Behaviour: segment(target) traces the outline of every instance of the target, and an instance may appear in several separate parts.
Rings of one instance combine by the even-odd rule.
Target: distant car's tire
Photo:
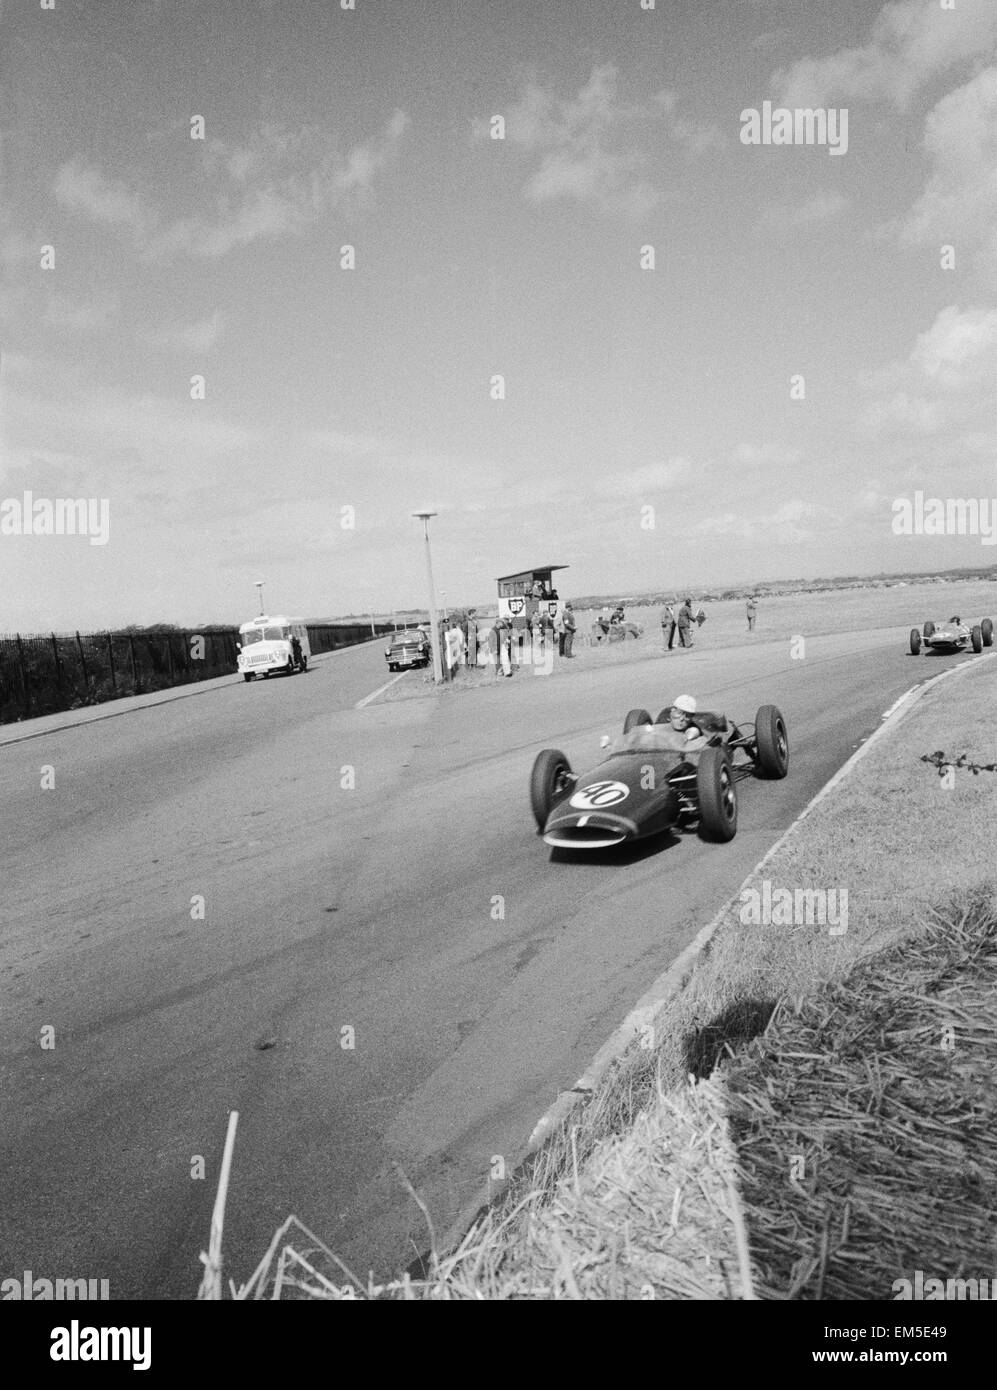
[[[697,796],[699,809],[701,833],[707,838],[726,843],[735,837],[737,827],[737,794],[731,770],[723,749],[708,746],[700,755],[697,770]]]
[[[250,682],[253,680],[253,676],[252,672],[247,674],[244,674],[243,678],[245,682]]]
[[[912,628],[910,632],[910,653],[916,656],[920,655],[922,641],[921,634],[917,628]]]
[[[625,718],[623,729],[623,733],[626,734],[641,725],[652,725],[652,719],[650,713],[645,709],[631,709],[628,713]]]
[[[977,625],[972,628],[971,636],[973,653],[978,653],[982,652],[984,643],[981,626]]]
[[[935,624],[931,621],[926,621],[923,626],[923,637],[926,642],[933,634],[935,630]]]
[[[289,659],[284,669],[284,674],[290,677],[295,673],[296,668],[294,664],[293,659]]]
[[[755,724],[755,734],[757,754],[757,765],[766,776],[776,779],[784,778],[787,774],[789,763],[789,750],[788,735],[784,719],[777,707],[768,705],[758,708]]]
[[[539,829],[543,829],[553,806],[568,784],[571,771],[567,757],[559,750],[545,749],[536,757],[531,774],[530,787],[531,808]]]
[[[394,673],[397,669],[397,664],[389,662],[388,667],[389,673]]]
[[[989,647],[993,645],[993,621],[989,618],[984,618],[980,625],[983,643],[984,646]]]

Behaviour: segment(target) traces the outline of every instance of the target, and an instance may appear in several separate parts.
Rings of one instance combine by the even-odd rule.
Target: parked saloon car
[[[430,641],[427,635],[419,629],[401,631],[393,634],[384,651],[390,672],[415,667],[426,667],[431,659]]]
[[[993,644],[993,624],[991,618],[984,618],[979,624],[972,627],[964,623],[956,615],[946,623],[937,625],[930,621],[924,623],[923,632],[913,627],[910,632],[910,650],[913,655],[919,655],[923,646],[925,653],[932,651],[949,653],[964,650],[970,647],[977,653]]]
[[[666,707],[654,722],[646,709],[631,710],[625,718],[623,736],[609,747],[603,760],[586,773],[574,774],[564,753],[550,749],[540,752],[533,766],[530,791],[533,814],[546,843],[556,848],[599,849],[643,838],[694,822],[706,839],[731,841],[737,830],[737,782],[752,774],[775,779],[787,776],[790,748],[784,718],[775,705],[759,707],[754,724],[737,726],[720,713],[698,712],[691,721],[708,742],[694,751],[677,746]]]

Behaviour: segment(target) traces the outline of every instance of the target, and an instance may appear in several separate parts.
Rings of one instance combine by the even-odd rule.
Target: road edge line
[[[404,671],[393,677],[390,680],[373,692],[354,704],[354,709],[362,709],[394,684],[405,676],[408,672]]]

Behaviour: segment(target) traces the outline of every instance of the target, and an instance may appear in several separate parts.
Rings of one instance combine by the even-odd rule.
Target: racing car
[[[913,655],[919,655],[923,645],[925,652],[934,651],[949,653],[964,650],[970,646],[976,654],[993,644],[993,624],[991,618],[985,618],[977,625],[971,627],[963,623],[958,616],[954,616],[947,623],[936,625],[930,621],[924,623],[923,632],[913,627],[910,632],[910,650]]]
[[[789,743],[785,719],[774,704],[759,707],[753,725],[737,726],[721,713],[697,712],[692,723],[707,742],[693,751],[680,747],[669,722],[671,707],[665,707],[654,721],[647,709],[632,709],[625,718],[622,737],[608,747],[606,758],[584,774],[574,773],[561,750],[543,749],[534,762],[530,784],[531,808],[544,841],[553,847],[573,849],[600,849],[649,837],[696,821],[702,837],[726,843],[736,835],[738,810],[737,783],[748,775],[779,779],[788,775]]]

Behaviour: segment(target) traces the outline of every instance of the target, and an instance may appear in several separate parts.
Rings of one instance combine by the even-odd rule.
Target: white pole
[[[429,597],[430,625],[430,631],[433,659],[434,681],[441,684],[443,678],[442,657],[441,653],[439,627],[428,528],[428,518],[424,518],[425,549]]]

